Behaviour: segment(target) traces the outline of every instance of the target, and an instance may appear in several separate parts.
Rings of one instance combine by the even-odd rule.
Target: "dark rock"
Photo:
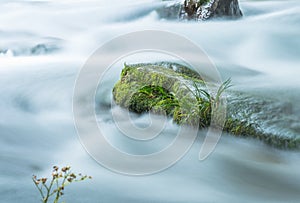
[[[197,20],[197,21],[210,19],[213,18],[224,17],[232,19],[236,19],[243,16],[242,12],[240,9],[238,0],[185,0],[183,4],[176,2],[168,3],[156,9],[157,14],[161,19],[174,20]]]
[[[163,19],[172,20],[178,20],[180,11],[181,11],[181,3],[177,2],[175,3],[169,3],[163,6],[156,9],[157,15],[158,13],[159,18]]]
[[[214,0],[214,2],[212,6],[212,13],[210,17],[226,17],[235,18],[239,18],[243,16],[242,12],[240,9],[238,0]]]
[[[42,55],[54,52],[59,49],[55,46],[50,44],[37,44],[37,45],[31,48],[30,53],[32,55]]]

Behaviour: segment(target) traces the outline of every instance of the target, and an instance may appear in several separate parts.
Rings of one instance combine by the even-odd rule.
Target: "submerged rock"
[[[178,2],[173,2],[165,5],[156,9],[156,11],[158,15],[161,19],[174,20],[178,20],[181,9],[182,4]]]
[[[139,113],[150,112],[167,115],[173,118],[173,121],[180,125],[188,125],[203,128],[208,127],[211,123],[212,100],[210,100],[211,95],[204,95],[208,92],[205,84],[196,72],[180,64],[163,62],[165,63],[125,65],[122,71],[120,80],[114,85],[113,94],[115,103],[134,112]],[[293,128],[298,122],[300,118],[294,118],[290,113],[286,111],[286,105],[276,101],[265,99],[239,92],[229,91],[227,99],[227,115],[224,130],[232,135],[255,138],[261,140],[270,145],[280,148],[299,148],[300,142],[300,133],[298,128]],[[199,94],[199,90],[204,92],[204,94]]]

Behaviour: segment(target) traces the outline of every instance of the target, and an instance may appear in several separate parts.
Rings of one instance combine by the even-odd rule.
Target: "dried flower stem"
[[[84,176],[80,173],[77,175],[73,174],[70,169],[72,167],[68,166],[64,167],[59,170],[59,167],[55,166],[53,168],[52,177],[50,182],[48,186],[47,183],[48,178],[42,178],[38,179],[34,174],[32,178],[32,179],[35,185],[39,192],[42,199],[41,199],[43,203],[48,203],[50,197],[55,196],[54,203],[58,203],[59,200],[62,195],[64,195],[63,191],[65,187],[73,182],[79,182],[84,180],[88,178],[90,179],[93,177],[89,176]],[[53,188],[55,184],[56,188]]]

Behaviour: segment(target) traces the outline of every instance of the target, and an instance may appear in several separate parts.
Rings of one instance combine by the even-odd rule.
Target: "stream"
[[[189,39],[203,49],[217,67],[223,79],[232,78],[233,89],[255,95],[262,98],[274,99],[287,109],[285,113],[294,118],[300,118],[300,60],[299,56],[300,44],[300,0],[268,0],[264,1],[252,0],[239,1],[244,15],[242,19],[234,21],[219,19],[203,22],[181,22],[159,19],[155,9],[173,1],[147,0],[61,0],[1,0],[0,5],[0,194],[0,203],[39,202],[39,195],[31,179],[32,175],[45,176],[51,174],[52,165],[71,165],[75,172],[79,172],[93,176],[93,179],[72,185],[66,188],[63,198],[64,202],[151,202],[155,203],[180,202],[184,203],[231,202],[300,202],[300,153],[296,150],[283,150],[272,148],[257,140],[234,137],[224,133],[215,150],[206,160],[199,161],[198,156],[206,131],[200,131],[196,141],[184,157],[171,167],[156,174],[136,177],[115,173],[98,164],[86,151],[79,139],[74,123],[72,105],[74,86],[79,72],[91,55],[102,45],[120,35],[140,30],[159,30],[172,32]],[[161,149],[173,140],[179,127],[170,120],[165,121],[166,127],[159,138],[146,142],[140,143],[123,136],[116,127],[110,110],[125,111],[116,106],[112,108],[96,109],[96,117],[99,127],[113,145],[124,151],[134,154],[142,154],[153,153]],[[103,92],[96,94],[96,103],[105,107],[110,106],[112,97],[111,91],[114,84],[119,78],[124,62],[135,63],[167,60],[167,56],[159,54],[152,57],[145,55],[130,56],[115,63],[107,73],[101,87]],[[144,127],[150,124],[148,115],[131,115],[134,123],[138,126]],[[280,119],[279,127],[293,128],[293,132],[300,132],[300,122],[291,126]],[[83,111],[87,104],[82,100]],[[99,67],[102,71],[108,67]]]

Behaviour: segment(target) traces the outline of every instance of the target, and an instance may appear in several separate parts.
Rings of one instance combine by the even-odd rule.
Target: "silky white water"
[[[129,0],[121,1],[116,0],[58,1],[8,1],[0,1],[0,194],[0,202],[39,202],[39,196],[30,178],[33,173],[41,176],[50,174],[52,166],[69,164],[78,172],[86,173],[93,176],[92,180],[76,184],[66,189],[65,202],[298,202],[300,198],[300,155],[298,151],[287,151],[271,148],[258,141],[224,135],[211,156],[203,162],[198,161],[198,154],[205,133],[200,133],[199,138],[183,159],[169,169],[150,176],[134,177],[117,174],[102,167],[88,155],[78,139],[73,120],[72,103],[73,90],[77,75],[88,58],[96,49],[109,40],[126,33],[148,29],[170,31],[190,39],[204,50],[216,65],[224,79],[232,77],[235,90],[251,92],[264,97],[278,99],[289,105],[291,115],[300,116],[300,60],[299,56],[300,44],[300,1],[239,1],[245,17],[236,21],[218,20],[203,22],[178,22],[159,19],[154,10],[167,2],[146,0],[138,1]],[[107,112],[97,111],[97,119],[102,129],[115,145],[131,153],[146,153],[158,150],[171,140],[178,127],[167,120],[167,127],[163,133],[164,137],[143,144],[131,143],[118,132]],[[116,81],[123,66],[116,66],[115,74],[106,78],[106,94],[97,95],[96,101],[103,104],[110,104],[110,89]],[[149,120],[146,115],[135,118],[135,122],[142,126],[148,125]],[[132,57],[129,62],[141,62],[140,58]]]

